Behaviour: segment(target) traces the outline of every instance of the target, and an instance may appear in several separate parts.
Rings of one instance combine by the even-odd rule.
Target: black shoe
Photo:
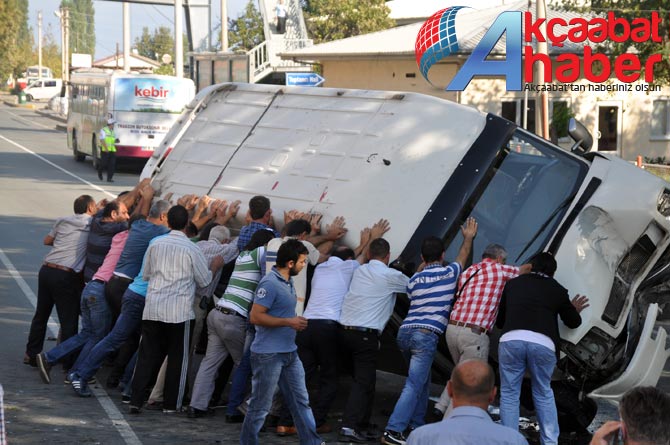
[[[120,382],[120,380],[119,378],[110,376],[110,377],[107,378],[106,383],[106,387],[110,389],[114,389],[118,387]]]
[[[115,181],[111,179],[107,179],[107,182],[112,183]]]
[[[131,396],[123,395],[122,396],[122,403],[125,404],[129,404],[131,400]]]
[[[338,437],[338,442],[361,443],[365,443],[369,440],[362,434],[351,428],[341,428]]]
[[[208,410],[202,410],[189,406],[187,409],[187,414],[188,418],[197,418],[204,417],[210,414]]]
[[[444,414],[443,412],[436,408],[433,408],[430,415],[429,419],[430,423],[441,422],[439,421],[443,420]]]
[[[129,408],[129,414],[139,414],[141,410],[140,409],[140,408],[136,406],[130,405]]]
[[[44,383],[49,384],[51,383],[50,376],[50,371],[52,366],[49,363],[44,353],[39,353],[36,357],[36,361],[39,371],[40,376]]]
[[[226,423],[243,423],[245,416],[241,414],[235,414],[233,415],[226,415],[225,418]]]
[[[145,408],[148,410],[158,411],[162,411],[164,408],[162,400],[161,402],[150,402],[146,404]]]
[[[103,178],[102,171],[98,171],[98,176],[99,180],[103,180]]]
[[[387,430],[382,434],[381,443],[387,445],[406,445],[406,439],[403,433]]]
[[[36,356],[30,356],[27,354],[24,355],[23,363],[32,367],[37,367],[37,365]]]

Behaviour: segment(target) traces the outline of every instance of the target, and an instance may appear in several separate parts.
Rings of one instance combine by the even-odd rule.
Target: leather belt
[[[341,327],[345,330],[349,330],[362,332],[369,333],[379,334],[379,331],[375,329],[363,327],[341,325]]]
[[[131,278],[128,278],[123,276],[117,275],[113,275],[111,279],[114,279],[119,280],[124,283],[129,283],[133,281],[135,281]]]
[[[466,323],[454,320],[449,320],[448,324],[462,327],[469,328],[472,332],[479,335],[481,334],[485,334],[489,331],[488,330],[484,328],[470,323]]]
[[[232,315],[240,317],[246,319],[246,317],[245,317],[236,311],[219,306],[215,306],[215,310],[227,315]]]
[[[310,324],[314,324],[333,325],[338,325],[339,323],[333,320],[327,319],[309,319],[308,322]]]
[[[90,281],[95,282],[102,284],[106,284],[103,280],[99,279],[94,279]]]
[[[425,333],[429,333],[434,334],[438,336],[439,336],[442,334],[434,330],[425,328],[418,328],[417,330],[420,332]]]
[[[75,273],[73,269],[68,267],[62,266],[58,264],[48,262],[44,262],[43,265],[47,267],[56,269],[71,273]]]

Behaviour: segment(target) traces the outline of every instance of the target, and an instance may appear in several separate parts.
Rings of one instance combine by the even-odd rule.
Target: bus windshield
[[[520,264],[545,247],[573,200],[586,174],[588,165],[568,153],[518,128],[501,152],[495,164],[487,176],[487,181],[475,194],[470,215],[478,221],[478,232],[473,244],[473,261],[477,262],[488,243],[501,244],[507,251],[509,264]],[[446,258],[455,259],[463,238],[459,235],[452,238],[446,252]]]

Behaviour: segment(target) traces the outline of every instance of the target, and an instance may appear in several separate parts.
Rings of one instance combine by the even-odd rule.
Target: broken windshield
[[[508,262],[520,264],[545,247],[573,200],[583,180],[587,170],[586,164],[568,153],[518,128],[500,153],[485,182],[474,195],[473,201],[467,204],[474,209],[468,216],[476,217],[479,226],[473,247],[473,261],[478,262],[486,245],[496,243],[505,247],[508,253]],[[455,258],[462,241],[462,236],[453,237],[447,248],[446,258]]]

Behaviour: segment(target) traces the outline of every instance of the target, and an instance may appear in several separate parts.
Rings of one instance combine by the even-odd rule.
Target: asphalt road
[[[53,383],[47,386],[41,382],[36,369],[23,364],[22,359],[37,292],[37,273],[48,248],[42,245],[42,240],[57,217],[72,214],[72,200],[83,193],[90,194],[97,200],[111,197],[132,187],[138,180],[137,165],[119,168],[113,185],[99,181],[89,159],[77,164],[67,149],[65,133],[56,129],[56,121],[27,109],[10,107],[0,104],[0,340],[0,383],[4,388],[5,419],[10,444],[148,444],[169,443],[228,444],[239,443],[240,425],[228,425],[223,420],[223,411],[211,418],[192,420],[183,415],[165,415],[161,412],[145,411],[139,416],[129,416],[117,390],[106,390],[100,385],[93,385],[94,397],[86,400],[76,397],[69,386],[60,382],[60,369],[52,370]],[[379,372],[374,420],[383,428],[403,383],[403,377]],[[263,433],[261,444],[284,444],[297,443],[297,438],[277,438],[273,433]],[[601,404],[600,414],[591,427],[595,428],[605,420],[616,416],[616,410],[606,404]],[[670,391],[670,364],[658,386]],[[332,423],[337,424],[342,408],[340,402],[332,415]],[[335,443],[336,433],[323,436],[329,443]],[[51,326],[51,338],[58,331],[55,321]],[[437,397],[441,388],[435,385],[431,394]],[[54,346],[54,340],[45,343],[46,350]]]

